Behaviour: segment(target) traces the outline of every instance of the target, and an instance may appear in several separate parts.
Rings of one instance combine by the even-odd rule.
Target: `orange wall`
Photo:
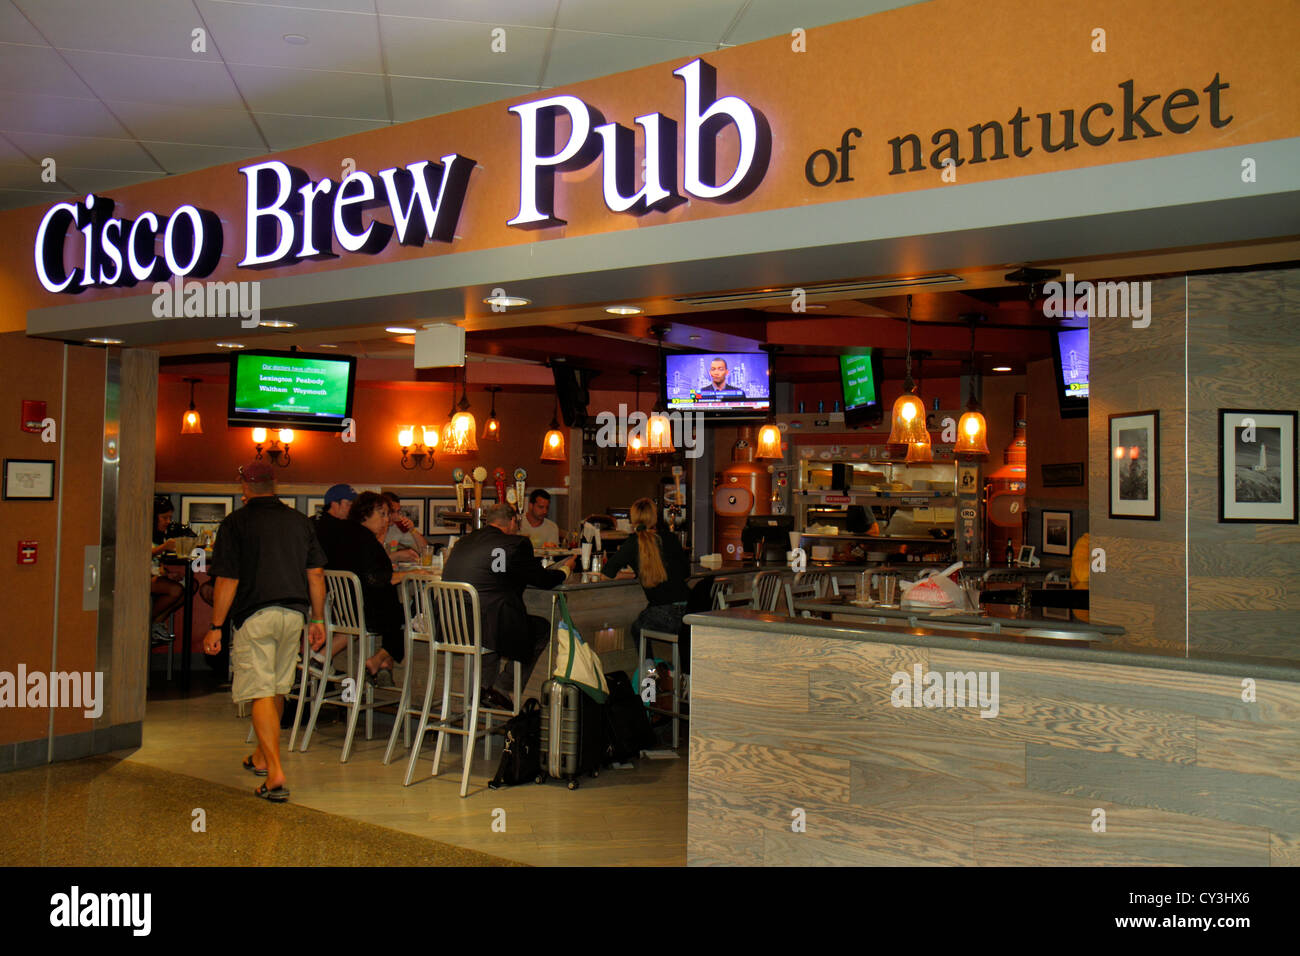
[[[55,342],[29,339],[21,333],[0,334],[0,379],[6,387],[7,421],[0,425],[0,458],[56,459],[56,495],[61,470],[64,490],[58,651],[54,657],[55,568],[59,542],[59,501],[2,501],[0,508],[0,594],[5,595],[4,626],[0,628],[0,671],[16,673],[20,661],[31,671],[96,669],[96,613],[81,611],[83,547],[99,543],[100,463],[103,412],[104,352],[75,346],[68,349],[68,408],[62,406],[64,345]],[[49,731],[49,711],[45,709],[7,708],[0,712],[0,744],[45,738]],[[49,417],[55,418],[67,456],[61,456],[59,444],[43,443],[40,435],[22,432],[18,426],[21,399],[45,400]],[[56,734],[90,730],[93,724],[77,710],[56,711]],[[24,539],[38,540],[38,564],[23,566],[16,564],[17,542]]]
[[[401,468],[397,432],[402,424],[431,424],[442,426],[452,399],[447,384],[358,382],[353,409],[357,441],[345,444],[336,433],[296,430],[290,466],[278,470],[281,481],[328,485],[338,482],[381,485],[450,484],[453,468],[504,468],[508,476],[520,465],[528,472],[528,486],[563,487],[568,465],[540,461],[541,441],[553,414],[553,390],[500,392],[497,396],[497,414],[502,423],[502,443],[480,442],[479,453],[461,458],[438,457],[433,471],[408,471]],[[195,404],[202,417],[203,435],[180,435],[181,417],[189,403],[189,387],[175,375],[160,375],[156,454],[156,480],[161,483],[200,482],[236,482],[237,468],[254,457],[251,429],[226,427],[227,382],[208,378],[196,387]],[[491,395],[473,387],[467,392],[480,432],[489,410]]]

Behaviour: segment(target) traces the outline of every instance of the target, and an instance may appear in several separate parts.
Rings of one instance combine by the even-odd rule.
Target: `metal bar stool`
[[[475,740],[489,732],[478,729],[483,654],[480,606],[476,589],[468,583],[436,581],[423,583],[426,590],[425,607],[433,612],[436,628],[429,644],[429,671],[419,724],[412,744],[404,786],[411,784],[424,735],[429,730],[437,730],[438,736],[432,767],[432,775],[437,777],[446,734],[466,737],[460,795],[463,799],[467,794]],[[469,708],[464,714],[451,714],[453,660],[458,656],[462,658],[464,681],[463,701]],[[437,677],[439,653],[443,656],[443,688],[441,712],[436,722],[430,722],[430,713]]]

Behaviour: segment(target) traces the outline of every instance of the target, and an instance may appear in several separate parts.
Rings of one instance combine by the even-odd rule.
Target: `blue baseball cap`
[[[351,485],[345,483],[341,483],[333,486],[328,489],[324,498],[325,506],[327,507],[336,502],[346,500],[355,500],[359,495]]]

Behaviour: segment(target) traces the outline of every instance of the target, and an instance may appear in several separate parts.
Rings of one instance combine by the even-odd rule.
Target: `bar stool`
[[[794,605],[795,600],[805,598],[819,599],[824,597],[829,587],[834,592],[835,596],[839,595],[838,581],[833,574],[821,571],[799,572],[784,581],[784,589],[789,617],[796,617]],[[803,616],[811,616],[809,611],[804,611]]]
[[[680,711],[682,679],[679,649],[680,632],[671,632],[642,628],[640,632],[638,655],[638,678],[636,690],[639,694],[641,690],[642,671],[646,657],[646,647],[648,640],[671,644],[671,661],[673,672],[672,710],[667,712],[656,710],[656,712],[672,719],[672,745],[674,750],[678,748],[680,723],[690,719]]]
[[[318,655],[312,655],[321,664],[321,676],[317,681],[309,723],[303,740],[302,751],[306,751],[322,705],[327,703],[348,708],[349,716],[341,762],[347,762],[350,756],[357,722],[361,712],[366,711],[366,739],[373,739],[373,713],[376,708],[396,704],[400,695],[377,700],[376,688],[366,681],[365,661],[374,648],[379,636],[367,631],[359,578],[351,572],[325,570],[328,601],[326,612],[326,648]],[[335,670],[331,651],[335,633],[344,633],[349,639],[345,651],[345,670]],[[328,688],[331,683],[339,684],[339,692],[331,694]],[[379,689],[378,694],[389,695],[394,691]]]
[[[475,740],[489,731],[478,729],[483,651],[479,597],[475,588],[466,582],[423,582],[426,592],[425,607],[433,612],[436,628],[429,644],[429,671],[419,725],[411,746],[404,786],[411,785],[424,736],[428,730],[437,730],[438,736],[432,767],[432,775],[437,777],[446,734],[466,737],[460,795],[463,799],[467,794]],[[451,714],[451,684],[454,659],[459,656],[463,661],[464,690],[461,696],[469,710],[463,714]],[[430,713],[437,677],[439,653],[444,657],[442,706],[437,722],[430,722]]]
[[[781,585],[786,572],[775,570],[759,572],[754,578],[751,589],[753,597],[752,607],[756,610],[770,612],[775,612],[781,593]]]

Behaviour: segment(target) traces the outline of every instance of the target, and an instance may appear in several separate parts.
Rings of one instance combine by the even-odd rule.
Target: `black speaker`
[[[551,366],[562,419],[566,426],[572,428],[584,427],[586,423],[588,405],[590,400],[589,383],[599,373],[594,370],[578,369],[561,362],[553,362]]]

